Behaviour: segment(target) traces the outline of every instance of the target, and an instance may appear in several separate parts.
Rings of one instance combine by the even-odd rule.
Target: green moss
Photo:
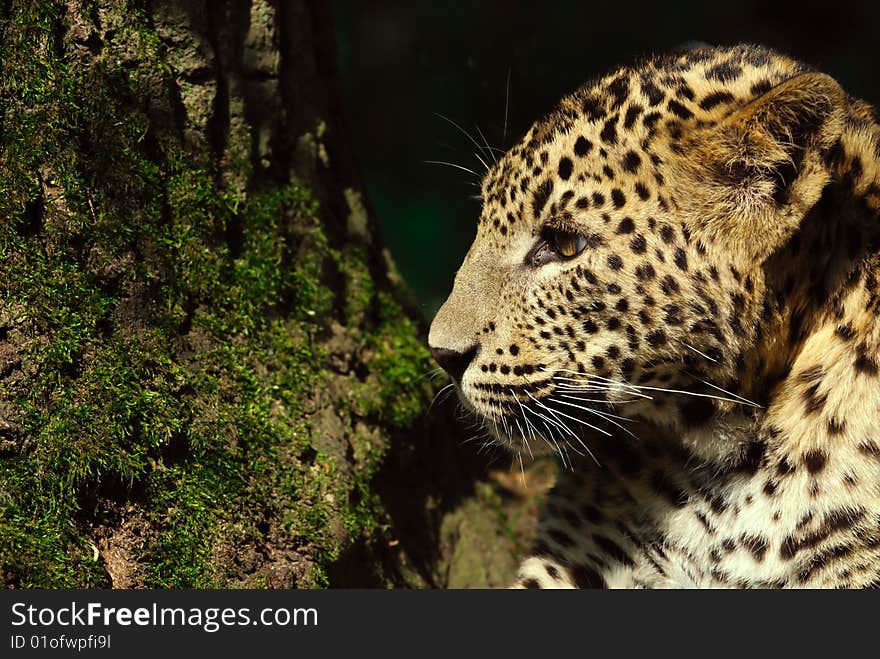
[[[401,428],[409,426],[425,412],[425,398],[430,399],[433,390],[426,377],[432,366],[427,349],[412,321],[404,315],[398,303],[385,293],[379,293],[380,323],[377,331],[371,335],[369,344],[375,352],[375,357],[371,365],[381,380],[381,407],[379,417],[392,427]]]
[[[310,562],[298,576],[298,585],[327,585],[326,568],[356,536],[382,533],[386,520],[369,487],[387,448],[387,437],[363,431],[356,422],[402,428],[418,417],[432,391],[422,375],[430,368],[415,328],[392,297],[374,290],[366,249],[334,250],[321,230],[317,207],[305,189],[285,185],[247,191],[223,182],[249,179],[249,164],[234,159],[225,171],[215,171],[210,154],[183,150],[174,131],[160,128],[162,107],[174,107],[172,75],[159,40],[136,10],[129,11],[94,67],[57,51],[55,38],[64,15],[54,2],[27,3],[13,15],[0,47],[3,108],[0,165],[0,255],[5,268],[0,285],[0,316],[21,357],[18,371],[0,381],[0,398],[14,409],[17,448],[0,459],[0,575],[26,587],[108,586],[108,575],[95,557],[95,535],[117,523],[109,511],[125,508],[143,520],[143,538],[132,547],[142,586],[198,587],[266,583],[259,573],[243,580],[229,549],[273,542],[301,550]],[[368,377],[342,376],[353,395],[340,414],[341,429],[355,454],[355,469],[332,451],[314,450],[320,432],[305,421],[305,408],[323,388],[326,353],[318,337],[339,308],[353,343],[363,351]],[[329,268],[345,283],[341,299],[323,283]]]

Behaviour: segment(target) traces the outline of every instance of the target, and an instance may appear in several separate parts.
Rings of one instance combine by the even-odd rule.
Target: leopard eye
[[[551,241],[554,249],[560,257],[568,259],[578,255],[586,248],[586,239],[582,234],[558,230],[552,232]]]

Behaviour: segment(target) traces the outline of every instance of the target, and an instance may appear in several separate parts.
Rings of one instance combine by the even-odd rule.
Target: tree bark
[[[510,534],[512,505],[486,477],[484,465],[449,418],[448,407],[425,416],[435,389],[425,374],[433,367],[423,344],[424,327],[395,272],[353,168],[336,81],[332,27],[325,2],[298,0],[75,1],[15,3],[3,6],[0,99],[0,580],[12,587],[196,587],[501,586],[512,577],[517,533]]]

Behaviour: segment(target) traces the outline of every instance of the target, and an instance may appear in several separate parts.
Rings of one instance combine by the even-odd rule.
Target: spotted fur
[[[548,501],[534,548],[519,568],[518,587],[860,587],[880,585],[880,220],[880,128],[869,105],[847,96],[832,78],[764,48],[743,46],[671,53],[624,67],[568,96],[489,169],[482,184],[483,207],[476,238],[457,274],[453,291],[431,325],[429,342],[439,362],[453,374],[463,404],[481,418],[493,441],[527,456],[543,447],[558,453],[565,469]],[[583,251],[568,258],[555,245],[561,234]]]

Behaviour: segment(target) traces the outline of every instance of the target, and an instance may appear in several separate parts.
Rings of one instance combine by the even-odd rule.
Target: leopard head
[[[463,405],[479,416],[495,439],[517,450],[567,442],[575,451],[589,433],[609,432],[632,418],[668,427],[695,427],[732,410],[756,409],[763,389],[788,359],[805,312],[794,300],[805,283],[791,284],[785,269],[803,266],[804,253],[792,248],[832,177],[833,152],[847,113],[847,98],[835,80],[769,51],[748,46],[729,49],[707,49],[661,57],[619,70],[563,99],[554,112],[540,121],[488,171],[482,183],[482,208],[476,237],[456,275],[453,290],[431,324],[429,345],[437,361],[453,378]]]

